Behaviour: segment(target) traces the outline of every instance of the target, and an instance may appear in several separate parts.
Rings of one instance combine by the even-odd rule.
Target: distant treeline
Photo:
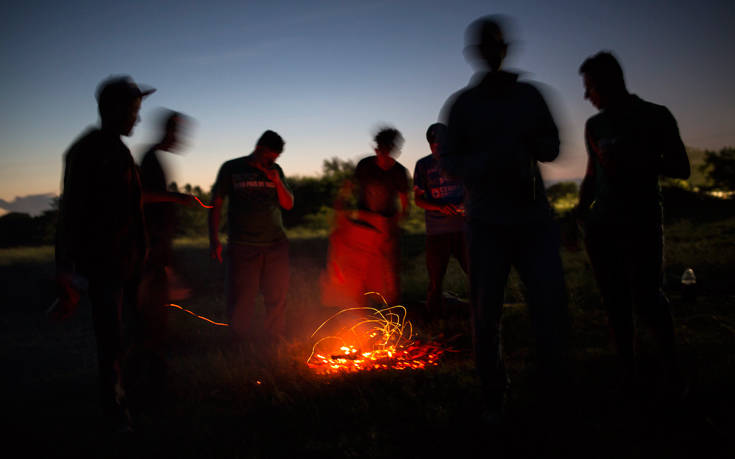
[[[294,209],[283,213],[284,223],[287,228],[301,227],[307,230],[324,230],[329,228],[332,220],[334,200],[345,179],[353,175],[355,162],[333,158],[324,161],[321,175],[317,177],[288,177],[287,181],[296,196]],[[663,186],[683,188],[690,190],[707,190],[716,189],[730,191],[735,190],[735,148],[724,148],[717,152],[688,149],[692,168],[692,176],[688,182],[665,180]],[[23,245],[46,245],[54,243],[59,198],[52,198],[52,208],[35,217],[25,213],[12,212],[0,217],[0,248]],[[177,206],[178,222],[177,236],[204,237],[208,234],[208,214],[206,209],[198,206],[189,207]],[[576,204],[579,186],[573,182],[561,182],[548,187],[547,192],[550,201],[559,211],[564,212]],[[180,186],[174,182],[169,185],[170,190],[196,195],[205,203],[211,202],[211,190],[206,191],[197,186],[188,185]],[[423,211],[413,204],[408,219],[403,223],[404,228],[419,230],[423,227]],[[226,211],[223,215],[223,229],[226,228]],[[680,199],[681,193],[667,193]]]

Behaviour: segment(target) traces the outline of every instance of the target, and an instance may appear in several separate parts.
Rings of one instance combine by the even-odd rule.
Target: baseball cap
[[[146,97],[157,90],[149,86],[136,84],[130,76],[123,75],[121,76],[111,76],[104,80],[98,85],[96,93],[96,98],[100,106],[118,102],[125,101],[140,97]]]

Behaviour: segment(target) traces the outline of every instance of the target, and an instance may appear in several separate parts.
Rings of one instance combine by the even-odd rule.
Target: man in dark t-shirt
[[[284,141],[277,133],[268,130],[259,138],[254,151],[250,155],[225,162],[220,169],[213,191],[213,207],[210,213],[210,243],[211,257],[222,262],[222,248],[218,236],[220,211],[224,198],[228,197],[228,238],[226,272],[226,290],[227,312],[232,330],[239,336],[249,335],[251,339],[264,338],[269,341],[283,336],[285,326],[284,317],[289,280],[289,266],[288,243],[282,220],[281,209],[290,210],[294,203],[294,196],[286,182],[283,171],[275,161],[283,150]],[[266,312],[265,336],[257,336],[252,323],[255,297],[259,291],[263,293]]]
[[[426,263],[429,276],[429,284],[426,307],[428,316],[441,314],[443,310],[442,283],[450,257],[454,256],[467,274],[467,257],[464,230],[464,188],[462,183],[445,175],[439,167],[438,155],[440,142],[446,135],[446,124],[436,123],[428,128],[426,135],[432,153],[422,158],[416,163],[414,175],[414,200],[417,205],[425,210],[426,236]]]
[[[399,243],[400,239],[398,223],[408,213],[408,192],[410,188],[408,170],[393,158],[399,154],[404,139],[398,130],[391,128],[384,128],[377,133],[374,139],[376,144],[375,155],[361,160],[356,167],[354,177],[357,193],[358,218],[374,228],[380,233],[380,242],[373,253],[373,262],[369,263],[365,272],[366,289],[378,291],[391,304],[395,304],[399,301],[400,291]]]
[[[584,80],[585,96],[600,111],[586,122],[585,133],[588,157],[587,171],[580,190],[580,200],[576,212],[585,225],[585,243],[608,316],[609,327],[623,365],[623,379],[625,383],[633,382],[636,373],[634,311],[644,324],[649,327],[658,343],[669,389],[681,390],[675,355],[675,336],[668,300],[662,289],[663,253],[662,201],[658,177],[663,176],[686,179],[690,173],[689,161],[674,118],[666,107],[647,102],[628,92],[620,65],[611,53],[601,52],[585,60],[580,69]]]
[[[380,293],[389,304],[396,304],[399,297],[399,269],[398,264],[399,238],[398,221],[408,212],[408,200],[409,180],[407,170],[392,157],[400,151],[403,139],[399,131],[391,128],[384,128],[375,137],[375,155],[361,160],[356,167],[353,180],[347,180],[335,204],[337,215],[335,227],[330,237],[327,267],[321,279],[322,302],[327,306],[359,305],[369,301],[363,296],[365,292],[372,291]],[[357,210],[345,210],[345,196],[354,192],[357,199]]]

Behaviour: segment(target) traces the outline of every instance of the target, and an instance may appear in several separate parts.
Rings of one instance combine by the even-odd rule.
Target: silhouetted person
[[[173,301],[169,292],[173,286],[170,281],[173,274],[172,241],[176,227],[176,204],[192,205],[196,202],[190,195],[168,191],[166,174],[158,155],[162,152],[178,153],[181,145],[181,131],[185,128],[186,117],[180,113],[168,110],[161,116],[160,140],[146,151],[141,159],[140,172],[144,204],[143,208],[149,242],[149,251],[139,291],[138,300],[140,323],[137,331],[141,338],[137,343],[136,361],[139,366],[137,379],[148,382],[153,396],[163,382],[165,366],[163,347],[167,325],[168,312],[166,305]]]
[[[267,130],[258,140],[254,151],[249,155],[225,162],[220,169],[213,190],[213,207],[210,212],[209,229],[211,257],[222,262],[222,248],[218,236],[220,211],[224,198],[228,197],[228,234],[226,276],[226,290],[227,312],[232,330],[239,336],[254,339],[260,338],[253,326],[255,298],[259,291],[263,293],[266,311],[265,338],[269,341],[284,335],[284,314],[289,283],[289,244],[284,230],[281,209],[290,210],[294,204],[294,197],[276,160],[283,151],[284,141],[277,133]]]
[[[400,247],[399,220],[408,214],[409,177],[407,169],[395,159],[400,153],[404,140],[400,132],[393,128],[383,128],[374,136],[375,148],[375,155],[360,160],[355,169],[354,178],[357,194],[358,219],[374,228],[379,234],[364,275],[366,289],[377,291],[391,304],[397,304],[400,296],[400,276],[399,257]]]
[[[584,61],[579,70],[584,80],[585,96],[600,112],[586,121],[585,134],[588,157],[587,170],[581,188],[577,214],[584,221],[586,246],[608,316],[609,326],[618,352],[623,361],[625,383],[633,382],[635,371],[633,306],[642,321],[649,327],[658,343],[667,377],[673,376],[676,371],[673,325],[668,300],[662,291],[663,243],[662,204],[659,176],[665,176],[686,179],[690,173],[689,161],[674,118],[666,107],[647,102],[627,91],[621,67],[615,57],[608,52],[600,52]]]
[[[97,97],[101,126],[87,131],[66,151],[59,224],[57,229],[56,260],[59,283],[66,289],[75,275],[88,278],[97,347],[103,412],[116,430],[130,430],[130,419],[126,406],[123,379],[125,349],[123,335],[123,321],[134,315],[137,289],[147,247],[141,201],[141,187],[137,169],[130,152],[120,137],[130,135],[137,120],[142,98],[155,90],[151,89],[142,90],[128,77],[112,77],[99,84]]]
[[[447,174],[461,180],[465,186],[468,248],[475,358],[486,396],[486,420],[491,423],[500,422],[507,380],[502,358],[500,327],[505,285],[511,266],[515,266],[526,289],[526,295],[536,337],[538,381],[543,414],[549,415],[548,403],[559,400],[565,365],[567,322],[566,294],[559,248],[558,230],[552,218],[552,210],[547,200],[537,161],[553,161],[559,153],[558,131],[543,97],[533,85],[518,81],[518,75],[500,70],[508,48],[499,19],[484,16],[468,26],[466,53],[479,61],[485,69],[469,86],[450,99],[447,119],[448,135],[446,144],[441,147],[440,165]]]
[[[429,287],[427,297],[427,312],[431,317],[443,313],[442,283],[451,256],[455,257],[464,271],[468,272],[467,253],[464,230],[464,185],[456,179],[448,176],[442,172],[439,166],[439,148],[441,141],[446,138],[447,125],[436,123],[427,128],[426,137],[432,153],[417,161],[414,173],[414,200],[417,205],[425,210],[426,238],[426,263],[429,276]]]

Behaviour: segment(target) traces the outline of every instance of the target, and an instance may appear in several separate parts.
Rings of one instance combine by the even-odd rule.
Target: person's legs
[[[507,380],[502,356],[501,317],[505,286],[510,268],[511,244],[508,240],[510,233],[506,227],[473,222],[468,224],[467,239],[469,250],[469,262],[473,340],[476,365],[483,385],[486,407],[490,411],[499,413],[502,409]]]
[[[266,248],[261,276],[261,286],[263,291],[266,314],[265,328],[267,333],[273,337],[283,337],[285,330],[285,316],[286,302],[289,284],[289,241],[285,239]]]
[[[89,297],[92,308],[94,329],[96,338],[101,402],[104,417],[115,427],[130,421],[125,402],[125,392],[123,382],[123,361],[124,355],[123,332],[123,316],[124,288],[120,280],[103,276],[101,272],[89,277]]]
[[[242,244],[228,244],[227,248],[226,271],[226,290],[227,312],[231,330],[239,337],[244,337],[252,332],[252,321],[254,312],[255,298],[259,290],[264,257],[262,247]]]
[[[463,271],[467,274],[469,269],[468,256],[465,232],[457,232],[455,233],[451,233],[451,254],[459,263]]]
[[[427,235],[426,238],[426,263],[429,279],[429,286],[427,294],[427,317],[432,318],[437,317],[443,313],[442,283],[447,267],[451,250],[451,234]]]
[[[586,228],[585,244],[601,296],[603,305],[607,311],[609,331],[618,354],[622,361],[624,374],[624,378],[631,379],[635,373],[635,360],[634,343],[635,337],[632,306],[629,280],[629,254],[630,249],[625,232],[618,226],[599,224],[589,224]]]
[[[517,231],[518,241],[515,265],[526,290],[527,301],[536,337],[538,377],[541,404],[546,406],[561,401],[564,389],[568,383],[567,376],[568,317],[566,289],[561,258],[559,252],[559,237],[558,228],[552,220],[519,226]]]
[[[649,226],[637,227],[631,234],[631,257],[630,284],[637,315],[649,329],[656,342],[660,359],[667,379],[678,377],[675,347],[675,336],[672,316],[670,312],[669,301],[663,291],[662,284],[663,258],[663,227],[659,224]]]

